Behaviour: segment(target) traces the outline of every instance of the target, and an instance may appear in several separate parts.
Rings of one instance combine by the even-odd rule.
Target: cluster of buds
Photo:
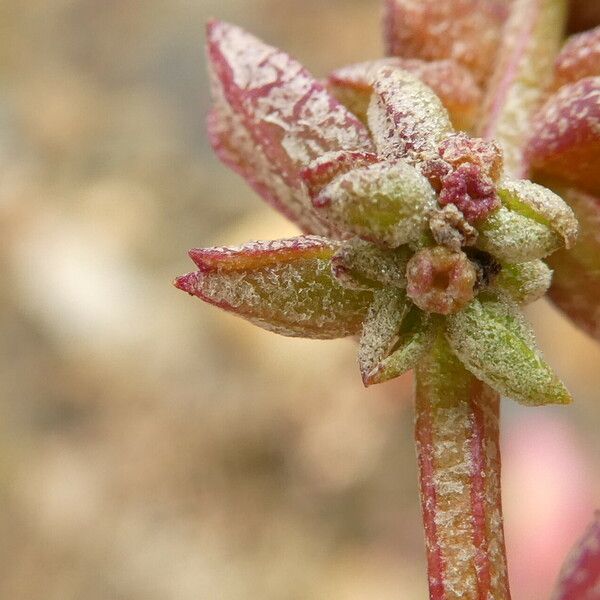
[[[334,72],[326,84],[317,81],[291,57],[232,25],[213,21],[207,29],[214,105],[209,120],[210,138],[219,157],[247,179],[256,191],[298,225],[307,235],[273,242],[254,242],[240,247],[196,249],[189,253],[199,270],[176,279],[176,287],[280,334],[324,339],[360,335],[359,364],[365,385],[387,381],[418,365],[441,336],[468,370],[499,392],[529,405],[569,402],[569,394],[540,355],[518,307],[542,296],[550,286],[551,272],[542,260],[559,248],[571,248],[578,234],[574,213],[557,194],[537,184],[511,177],[504,171],[502,153],[497,144],[456,131],[456,123],[469,123],[478,89],[476,78],[455,61],[427,68],[396,58],[364,63]],[[460,74],[440,97],[433,91],[449,68]]]

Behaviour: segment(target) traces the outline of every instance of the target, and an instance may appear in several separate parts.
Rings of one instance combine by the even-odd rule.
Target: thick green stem
[[[467,372],[452,353],[444,340],[440,338],[431,353],[416,370],[416,441],[420,478],[422,509],[425,528],[430,596],[430,600],[506,600],[510,599],[504,542],[500,478],[501,471],[498,427],[499,413],[499,395]]]

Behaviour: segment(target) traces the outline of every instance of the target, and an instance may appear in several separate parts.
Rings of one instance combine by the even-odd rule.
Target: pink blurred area
[[[172,277],[193,268],[185,253],[189,247],[286,236],[295,231],[213,158],[203,128],[209,100],[202,47],[204,22],[213,15],[234,21],[300,58],[318,77],[340,64],[377,57],[381,52],[378,0],[231,0],[225,3],[214,0],[29,0],[5,3],[0,9],[0,498],[0,597],[12,600],[292,600],[425,599],[427,592],[412,432],[411,377],[364,391],[360,381],[352,341],[313,342],[275,337],[193,300],[171,287]],[[504,402],[504,488],[510,566],[517,600],[542,600],[547,596],[564,554],[583,530],[599,500],[600,350],[542,301],[529,310],[547,357],[575,393],[576,405],[559,409],[523,409]]]

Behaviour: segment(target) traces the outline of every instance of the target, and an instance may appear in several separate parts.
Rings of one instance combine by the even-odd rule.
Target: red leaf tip
[[[194,295],[197,288],[198,278],[198,273],[193,272],[177,277],[173,282],[173,284],[176,288],[185,292],[191,295]]]

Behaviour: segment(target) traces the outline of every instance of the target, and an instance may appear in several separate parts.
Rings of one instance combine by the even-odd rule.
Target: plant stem
[[[430,600],[489,600],[506,600],[510,598],[505,552],[501,501],[499,433],[499,395],[466,371],[453,355],[444,340],[440,338],[432,352],[416,370],[416,421],[415,430],[428,563]]]

